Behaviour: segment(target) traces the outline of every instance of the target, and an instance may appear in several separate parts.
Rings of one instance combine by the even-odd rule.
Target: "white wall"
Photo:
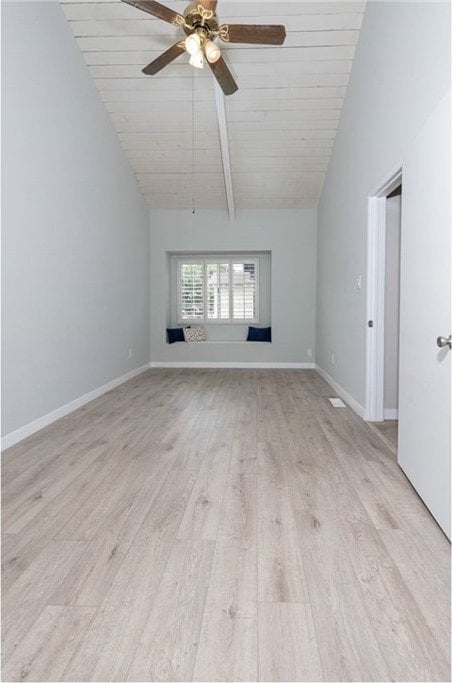
[[[2,430],[5,435],[149,361],[149,254],[148,211],[132,175],[59,3],[3,3],[3,271],[3,402]],[[134,354],[129,360],[128,349]]]
[[[366,286],[359,292],[354,284],[356,276],[365,274],[366,258],[367,198],[404,160],[419,129],[445,93],[450,81],[450,11],[448,2],[372,2],[367,4],[349,86],[337,136],[319,207],[316,359],[319,365],[362,406],[364,405],[365,381]],[[335,365],[331,364],[331,352],[335,353]]]
[[[314,350],[316,254],[316,210],[256,211],[239,211],[235,223],[230,223],[226,212],[204,210],[193,214],[189,211],[151,211],[151,287],[152,295],[151,318],[151,361],[156,362],[243,362],[272,363],[312,363],[314,359],[308,355],[308,349]],[[228,343],[166,344],[167,308],[169,297],[169,279],[167,275],[167,253],[180,251],[271,251],[271,302],[272,344]]]
[[[399,312],[400,290],[400,246],[401,224],[401,194],[387,199],[386,203],[385,268],[385,299],[384,332],[384,409],[393,412],[398,409],[399,351]]]

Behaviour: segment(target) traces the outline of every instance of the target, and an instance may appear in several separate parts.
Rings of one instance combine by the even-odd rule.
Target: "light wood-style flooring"
[[[378,434],[347,408],[334,409],[326,399],[333,392],[314,371],[266,370],[150,370],[3,453],[3,681],[450,681],[449,544],[395,463],[394,455]]]
[[[376,428],[384,440],[393,452],[393,453],[397,453],[398,441],[398,420],[385,420],[384,422],[374,423],[371,425]]]

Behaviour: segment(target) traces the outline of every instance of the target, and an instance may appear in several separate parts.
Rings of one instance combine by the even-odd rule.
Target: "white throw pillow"
[[[204,327],[192,327],[184,329],[184,336],[186,342],[197,342],[206,341],[207,339],[206,331]]]

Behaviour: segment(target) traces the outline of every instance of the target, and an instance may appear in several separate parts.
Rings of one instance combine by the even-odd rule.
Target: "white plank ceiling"
[[[185,34],[181,30],[117,0],[60,1],[145,198],[153,208],[227,208],[224,168],[230,164],[234,205],[238,208],[277,208],[314,207],[318,202],[338,125],[366,2],[280,1],[219,0],[217,11],[221,23],[285,24],[287,37],[283,47],[219,44],[240,89],[225,99],[226,127],[229,149],[221,148],[213,76],[207,66],[202,70],[192,68],[185,53],[154,77],[144,76],[140,70]],[[162,3],[182,13],[188,3],[171,0]]]

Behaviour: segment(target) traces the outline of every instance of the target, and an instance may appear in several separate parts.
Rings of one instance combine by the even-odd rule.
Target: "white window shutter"
[[[229,320],[230,316],[230,308],[229,295],[230,285],[229,281],[230,275],[230,265],[227,263],[207,263],[206,268],[206,286],[207,308],[207,320]]]
[[[232,288],[233,310],[233,320],[241,319],[242,320],[254,321],[258,319],[257,306],[257,264],[254,262],[243,262],[241,263],[233,263],[232,268],[233,273]]]
[[[178,267],[177,300],[179,322],[230,323],[238,322],[247,323],[257,323],[259,316],[258,293],[258,260],[241,260],[228,256],[221,259],[205,259],[199,258],[187,260],[179,260]]]
[[[204,266],[202,262],[191,263],[180,263],[179,274],[179,303],[180,317],[181,321],[186,321],[195,320],[202,321],[204,318]]]

